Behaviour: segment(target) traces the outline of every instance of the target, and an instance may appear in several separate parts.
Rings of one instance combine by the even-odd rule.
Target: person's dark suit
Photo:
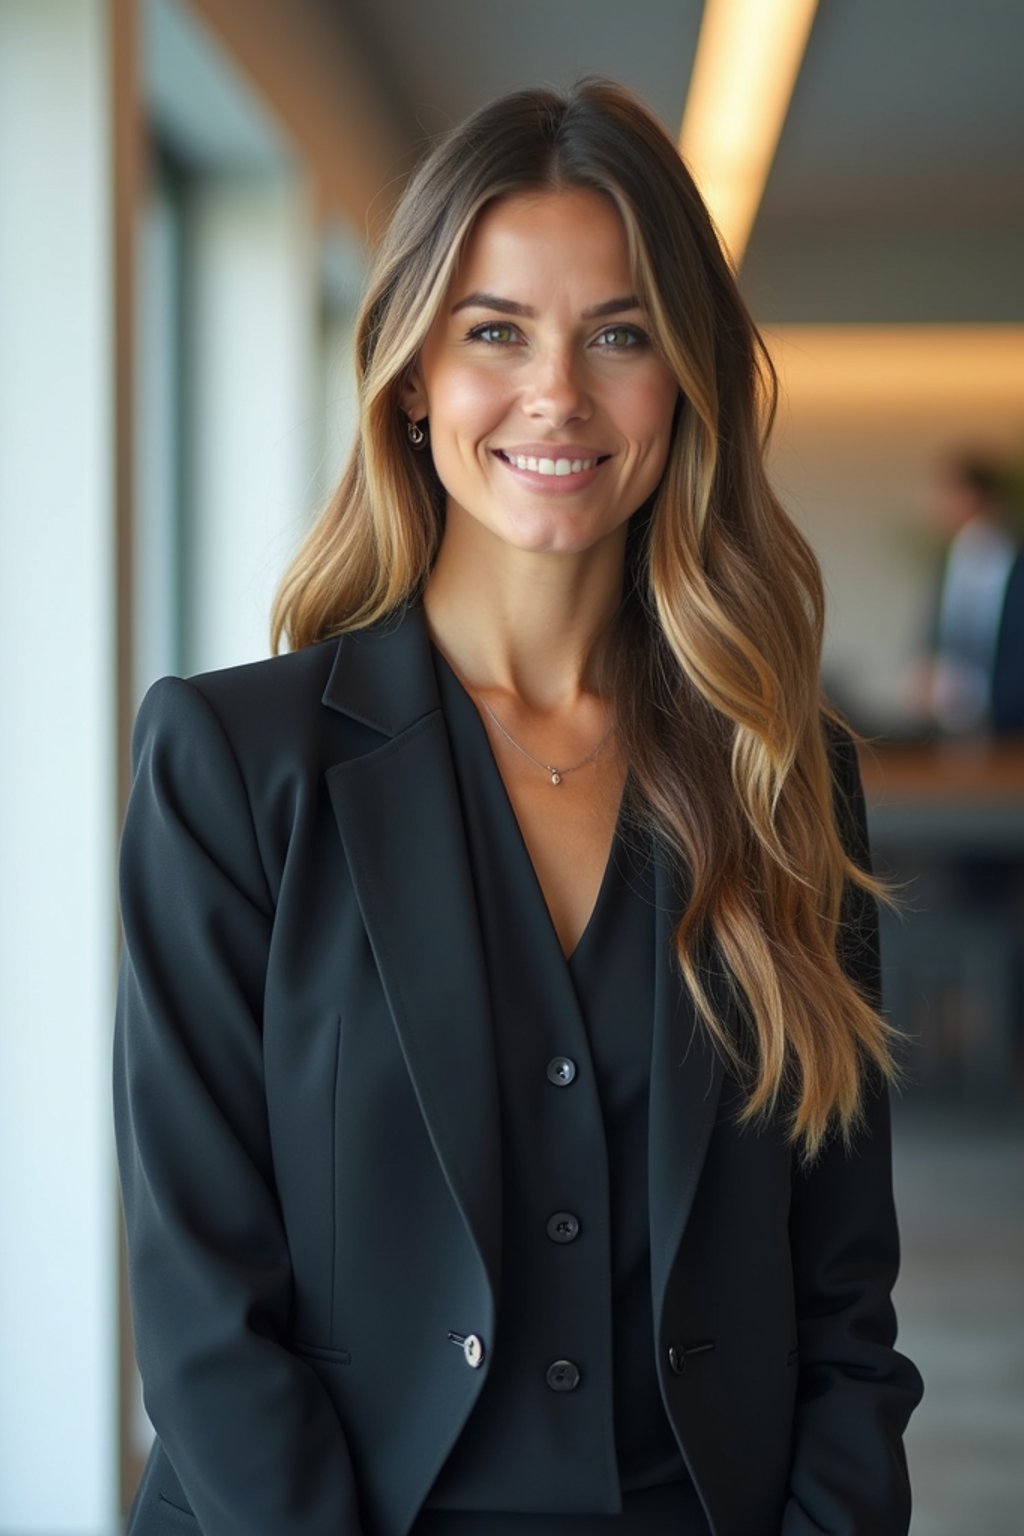
[[[115,1104],[138,1362],[157,1438],[127,1527],[131,1536],[199,1530],[206,1536],[404,1536],[485,1383],[500,1316],[501,1152],[487,986],[455,781],[420,604],[374,628],[267,661],[153,685],[140,708],[133,739],[134,782],[122,839],[121,888],[125,939],[116,1028]],[[903,1430],[924,1389],[917,1369],[896,1348],[891,1292],[898,1265],[887,1093],[874,1090],[854,1157],[834,1140],[810,1175],[800,1171],[778,1128],[741,1134],[731,1121],[739,1099],[670,964],[669,933],[685,895],[657,860],[660,948],[650,1101],[649,1202],[656,1361],[663,1402],[716,1536],[904,1536],[910,1516]],[[852,974],[877,999],[878,961],[875,905],[852,895],[844,955]],[[837,737],[835,765],[851,846],[868,859],[856,752]],[[718,1007],[736,1021],[727,987],[718,985]]]
[[[1024,734],[1024,547],[1018,547],[1009,569],[1005,585],[999,599],[999,609],[987,678],[990,692],[989,703],[981,729],[983,733],[999,738]],[[930,591],[923,631],[925,638],[924,651],[929,656],[936,659],[943,653],[942,608],[949,554],[948,546],[936,564],[929,581]]]
[[[991,708],[992,730],[997,737],[1024,734],[1024,549],[1019,549],[1011,567],[1004,592],[993,667]]]

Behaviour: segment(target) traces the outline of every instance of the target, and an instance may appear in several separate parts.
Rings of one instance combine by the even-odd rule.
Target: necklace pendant
[[[550,769],[551,775],[551,781],[553,785],[558,785],[561,781],[561,776],[557,769]]]

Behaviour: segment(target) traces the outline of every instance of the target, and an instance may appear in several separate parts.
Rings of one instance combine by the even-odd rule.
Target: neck
[[[475,692],[513,699],[537,713],[556,715],[572,710],[584,695],[600,693],[600,657],[604,636],[621,600],[626,525],[595,545],[577,553],[541,553],[512,547],[463,513],[448,520],[438,556],[424,588],[423,607],[431,636],[465,683]]]

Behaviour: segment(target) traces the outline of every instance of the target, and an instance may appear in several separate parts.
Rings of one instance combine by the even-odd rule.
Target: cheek
[[[438,434],[472,438],[488,432],[506,408],[508,391],[498,376],[486,370],[467,369],[449,371],[432,392],[431,413],[434,436]]]
[[[639,407],[654,426],[654,433],[667,439],[672,429],[672,416],[676,415],[676,403],[679,393],[675,378],[661,379],[651,379],[645,391],[639,392]]]
[[[674,380],[654,377],[637,383],[629,398],[628,406],[631,428],[638,437],[657,438],[667,441],[671,428],[678,390]]]

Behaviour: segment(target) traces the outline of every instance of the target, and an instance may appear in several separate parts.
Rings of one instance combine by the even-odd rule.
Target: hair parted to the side
[[[466,238],[484,205],[510,194],[584,187],[610,196],[623,221],[637,289],[657,346],[677,377],[680,396],[666,470],[657,491],[630,520],[623,599],[606,652],[605,674],[633,784],[628,816],[659,834],[674,858],[687,899],[674,936],[678,962],[706,1029],[746,1093],[739,1123],[762,1121],[783,1107],[787,1136],[809,1167],[835,1127],[848,1145],[863,1119],[867,1075],[899,1082],[898,1032],[886,1021],[871,987],[858,984],[846,960],[875,918],[874,899],[895,905],[889,886],[861,863],[850,807],[835,794],[830,739],[838,760],[853,753],[850,728],[820,691],[824,596],[818,560],[769,487],[763,460],[779,393],[775,372],[702,200],[671,139],[629,91],[610,81],[587,77],[563,95],[547,89],[517,91],[480,110],[437,142],[406,188],[375,259],[355,330],[360,429],[343,477],[285,576],[273,607],[272,642],[297,648],[374,623],[421,592],[444,532],[444,494],[428,453],[411,453],[398,392],[450,285]],[[706,980],[716,971],[739,1003],[743,1040],[723,1026]]]

